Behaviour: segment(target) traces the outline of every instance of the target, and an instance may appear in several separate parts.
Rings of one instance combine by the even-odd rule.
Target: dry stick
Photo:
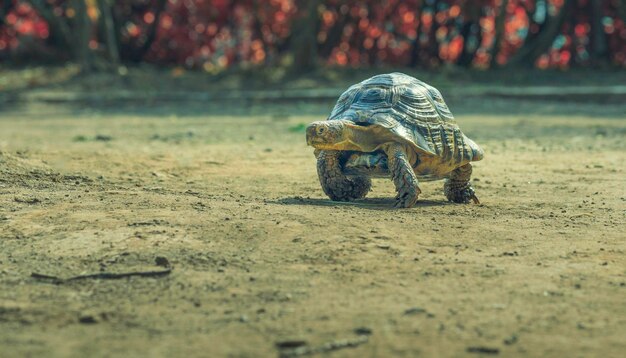
[[[62,283],[72,281],[84,279],[119,279],[127,277],[135,276],[146,277],[158,277],[167,275],[171,273],[173,269],[165,269],[167,270],[153,271],[142,271],[119,273],[107,273],[107,272],[74,276],[66,279],[64,279],[54,276],[44,274],[36,273],[31,273],[31,277],[37,279],[52,280],[58,283]]]
[[[589,213],[582,213],[580,214],[571,215],[570,218],[570,219],[574,220],[572,219],[585,216],[588,217],[593,217],[595,216]]]
[[[325,353],[345,348],[352,348],[368,342],[369,337],[365,335],[360,335],[359,337],[352,339],[346,339],[329,342],[321,346],[316,347],[312,347],[304,346],[291,349],[282,350],[279,355],[282,358],[293,357],[316,354]]]

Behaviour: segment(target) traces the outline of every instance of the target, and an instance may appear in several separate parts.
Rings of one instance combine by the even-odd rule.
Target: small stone
[[[517,342],[518,338],[515,334],[514,334],[509,337],[503,340],[504,344],[509,345],[511,345]]]
[[[97,323],[97,322],[96,318],[92,315],[83,315],[79,317],[79,322],[83,324],[93,324]]]
[[[100,141],[107,142],[112,140],[113,139],[112,136],[109,135],[105,135],[99,134],[95,136],[94,140],[96,141]]]
[[[373,330],[367,327],[359,327],[354,329],[354,333],[358,335],[371,335],[373,332]]]
[[[155,259],[155,263],[157,266],[166,267],[170,267],[170,263],[168,259],[166,257],[162,256],[157,256]]]

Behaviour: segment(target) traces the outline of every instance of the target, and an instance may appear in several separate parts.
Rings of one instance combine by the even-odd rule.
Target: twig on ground
[[[572,220],[576,219],[574,218],[585,217],[593,217],[595,216],[589,213],[581,213],[579,214],[571,215],[570,218]]]
[[[345,339],[333,341],[329,342],[317,347],[311,347],[305,345],[290,349],[285,349],[281,350],[279,355],[281,358],[285,358],[302,356],[315,354],[326,353],[337,350],[345,348],[352,348],[368,342],[369,338],[367,335],[360,335],[356,338],[352,339]]]
[[[158,277],[167,275],[171,273],[173,269],[169,268],[168,269],[156,271],[139,271],[119,273],[110,273],[106,272],[91,274],[81,275],[70,277],[65,279],[55,276],[54,276],[32,272],[31,275],[32,278],[43,280],[50,280],[56,283],[62,283],[79,280],[86,279],[119,279],[127,277],[137,276],[142,277]]]

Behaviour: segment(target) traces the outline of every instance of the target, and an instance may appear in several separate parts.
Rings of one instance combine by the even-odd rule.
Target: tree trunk
[[[591,32],[590,36],[591,44],[591,59],[592,65],[596,66],[608,63],[608,49],[607,40],[601,20],[602,16],[602,9],[603,1],[599,0],[591,0],[589,4],[591,8],[590,15]]]
[[[348,23],[351,19],[349,12],[339,18],[328,32],[325,42],[321,46],[319,50],[319,54],[321,58],[326,59],[329,57],[333,49],[338,45],[341,40],[344,28]]]
[[[560,33],[563,24],[565,20],[571,13],[575,0],[565,0],[564,4],[557,15],[547,18],[545,27],[532,42],[525,42],[523,46],[509,61],[507,66],[516,66],[533,67],[537,59],[548,50],[553,43],[555,39]]]
[[[544,18],[543,22],[539,23],[535,23],[533,14],[526,10],[526,13],[529,20],[529,31],[523,43],[522,48],[524,48],[528,46],[537,39],[544,30],[548,21],[548,6],[546,3],[547,0],[544,0],[543,12],[542,16]],[[530,32],[530,28],[534,25],[536,25],[539,27],[537,32]],[[535,3],[536,4],[539,2],[535,1]],[[537,9],[534,10],[537,12]]]
[[[154,20],[147,32],[147,36],[146,40],[143,44],[133,55],[131,59],[134,62],[141,62],[147,53],[150,49],[153,43],[156,38],[157,33],[161,15],[165,8],[167,4],[167,0],[157,0],[157,7],[155,13]]]
[[[625,24],[626,22],[626,0],[619,0],[618,7],[618,12],[621,19]]]
[[[113,65],[117,66],[120,62],[120,58],[118,38],[116,35],[115,25],[114,24],[113,13],[111,0],[100,0],[98,3],[100,14],[101,27],[104,33],[104,38],[109,59]]]
[[[410,60],[409,65],[411,67],[417,67],[421,62],[420,58],[421,48],[420,37],[421,39],[421,33],[423,30],[423,24],[422,17],[424,10],[426,6],[426,1],[423,1],[418,14],[415,15],[419,18],[418,27],[416,33],[416,37],[412,43]]]
[[[300,15],[293,24],[293,34],[291,44],[294,55],[294,59],[292,71],[298,73],[311,71],[317,66],[317,31],[319,23],[319,19],[317,11],[319,0],[301,0],[297,2]]]
[[[580,58],[578,53],[576,49],[579,41],[576,36],[575,32],[578,21],[578,16],[570,16],[569,23],[569,35],[571,40],[570,43],[570,52],[571,56],[569,61],[568,66],[573,67],[577,67],[580,63]],[[575,11],[577,12],[581,10],[579,10],[580,4],[577,4]]]
[[[508,0],[502,0],[502,3],[495,21],[495,26],[494,43],[491,49],[490,54],[490,63],[489,67],[492,68],[498,67],[497,56],[499,53],[502,41],[505,31],[506,13],[506,9],[508,5]]]
[[[439,2],[438,0],[434,0],[432,5],[433,13],[433,17],[431,27],[429,32],[428,51],[428,58],[429,62],[427,65],[428,67],[432,67],[433,61],[440,65],[441,61],[439,55],[439,48],[440,50],[439,42],[436,35],[439,25],[436,19],[437,10]]]
[[[461,54],[457,60],[457,65],[465,67],[470,67],[481,42],[482,34],[479,22],[480,22],[481,10],[482,7],[479,1],[466,1],[463,6],[464,8],[464,22],[460,33],[463,38],[463,48]],[[474,36],[476,36],[478,44],[473,48],[472,48],[470,39]]]
[[[253,3],[253,29],[252,38],[256,38],[261,41],[262,47],[265,54],[265,58],[264,62],[267,63],[269,58],[270,54],[267,48],[267,44],[264,38],[262,28],[263,24],[263,20],[260,18],[261,8],[260,0],[254,0]]]
[[[75,50],[76,58],[79,62],[83,73],[90,73],[94,66],[92,53],[89,44],[92,34],[92,30],[91,26],[92,24],[87,12],[87,5],[85,0],[74,0],[72,4],[76,12],[75,46]]]
[[[3,26],[5,23],[5,18],[8,13],[12,10],[15,5],[14,1],[12,0],[4,0],[3,4],[0,7],[0,26]]]

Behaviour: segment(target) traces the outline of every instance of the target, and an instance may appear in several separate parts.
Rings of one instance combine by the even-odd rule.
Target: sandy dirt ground
[[[93,357],[127,356],[264,357],[315,355],[339,357],[448,356],[617,357],[626,350],[626,120],[622,108],[591,106],[589,110],[572,113],[479,114],[452,108],[463,130],[485,149],[485,159],[475,164],[473,184],[482,203],[476,206],[446,203],[440,182],[423,183],[419,204],[413,209],[392,209],[394,189],[390,180],[376,179],[368,198],[352,203],[335,203],[325,197],[318,183],[312,149],[306,147],[302,125],[325,117],[320,115],[270,114],[228,116],[202,113],[180,115],[175,111],[61,111],[1,113],[0,121],[0,356]],[[560,102],[544,108],[573,108]],[[114,277],[144,272],[144,276]],[[68,278],[93,274],[100,277]]]

